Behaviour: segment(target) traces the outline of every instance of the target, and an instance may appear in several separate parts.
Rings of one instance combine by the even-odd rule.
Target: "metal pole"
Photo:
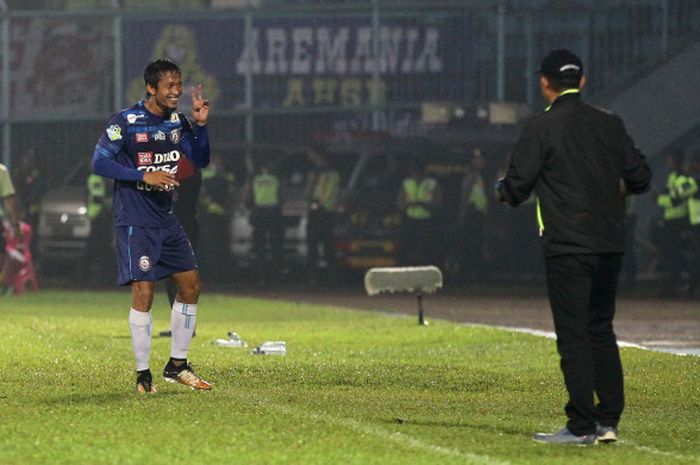
[[[380,131],[381,119],[379,104],[380,71],[379,67],[380,63],[380,15],[379,0],[373,0],[372,27],[373,66],[372,75],[372,94],[371,98],[372,116],[372,129],[375,131]]]
[[[427,325],[427,321],[426,323],[425,319],[423,304],[423,295],[420,291],[416,296],[417,297],[418,309],[418,321],[419,325],[424,326],[422,325]]]
[[[505,2],[501,1],[499,4],[497,14],[497,42],[496,44],[497,48],[496,53],[497,57],[496,84],[496,97],[497,101],[501,102],[505,100],[505,28]]]
[[[122,12],[117,12],[114,17],[113,25],[114,55],[114,91],[113,102],[115,110],[122,108],[124,96],[123,93],[123,60],[122,37]]]
[[[9,26],[10,18],[6,11],[2,13],[2,22],[0,27],[2,38],[2,75],[3,75],[1,92],[2,94],[2,112],[3,124],[2,131],[3,139],[2,148],[3,152],[2,157],[4,165],[11,170],[11,162],[12,158],[11,153],[12,148],[11,141],[12,134],[10,118],[11,107],[10,94],[11,77],[10,62],[10,30]]]
[[[246,65],[244,85],[244,95],[246,111],[245,128],[245,141],[247,145],[251,144],[254,140],[254,127],[253,104],[253,73],[252,64],[253,30],[253,14],[251,9],[248,9],[245,14],[244,33],[245,37],[244,42],[246,45],[245,55]]]

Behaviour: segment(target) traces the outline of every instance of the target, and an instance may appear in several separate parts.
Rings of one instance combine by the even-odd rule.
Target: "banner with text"
[[[207,95],[219,109],[228,110],[245,107],[245,80],[252,82],[253,107],[257,109],[274,109],[294,107],[354,107],[372,103],[374,76],[378,75],[377,102],[408,104],[432,101],[470,102],[473,98],[473,59],[467,19],[448,16],[429,19],[405,18],[382,18],[375,41],[371,17],[267,18],[253,20],[247,39],[244,20],[240,18],[171,21],[139,19],[126,19],[123,25],[124,87],[128,104],[144,96],[143,69],[148,62],[157,57],[168,57],[180,65],[186,85],[202,82]]]

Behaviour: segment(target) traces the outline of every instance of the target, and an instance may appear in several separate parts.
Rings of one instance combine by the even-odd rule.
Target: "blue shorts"
[[[193,249],[183,227],[176,222],[171,225],[163,228],[152,228],[137,226],[119,226],[115,228],[117,252],[118,272],[118,285],[128,285],[133,281],[156,281],[178,272],[190,271],[197,268],[197,264]]]

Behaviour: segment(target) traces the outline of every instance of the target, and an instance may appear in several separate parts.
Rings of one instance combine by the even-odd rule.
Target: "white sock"
[[[129,323],[133,348],[136,362],[136,370],[139,371],[150,369],[151,334],[152,324],[152,315],[150,310],[147,312],[138,311],[131,307],[129,317]]]
[[[178,359],[187,359],[188,349],[192,339],[196,322],[197,304],[187,304],[179,302],[175,299],[171,314],[171,328],[172,334],[171,357]]]

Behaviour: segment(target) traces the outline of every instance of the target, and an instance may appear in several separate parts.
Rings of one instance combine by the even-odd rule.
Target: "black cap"
[[[557,49],[551,51],[543,60],[537,72],[549,78],[577,83],[583,75],[583,66],[582,62],[578,56],[566,49]]]

